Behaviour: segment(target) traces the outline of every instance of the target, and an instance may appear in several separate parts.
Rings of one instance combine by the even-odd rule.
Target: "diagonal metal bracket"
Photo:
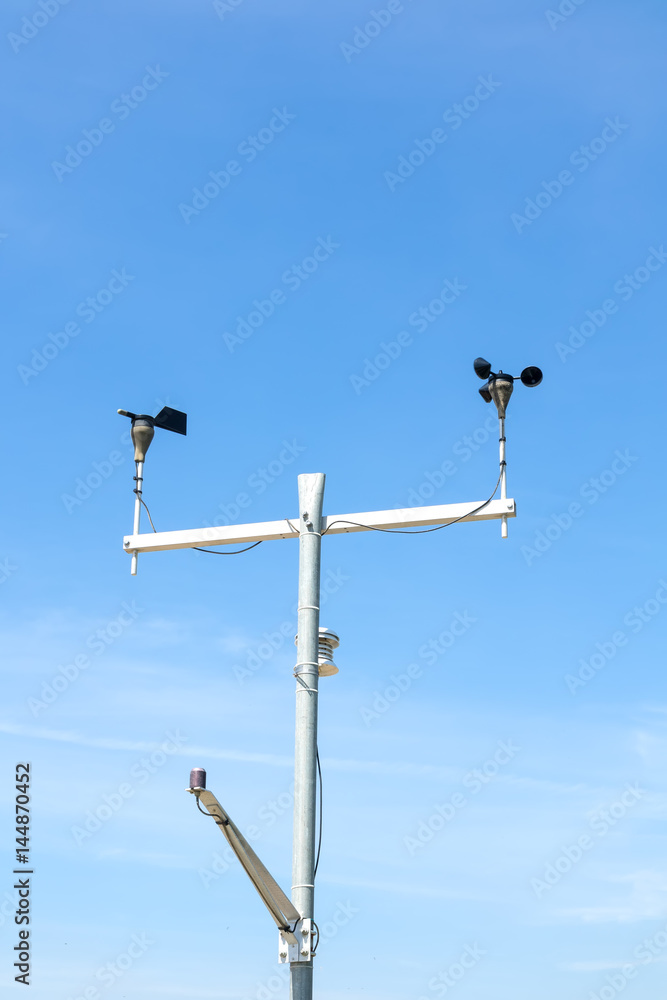
[[[281,932],[281,937],[292,947],[302,948],[302,935],[297,937],[295,930],[301,921],[301,915],[268,871],[212,792],[204,788],[187,788],[188,792],[195,794],[213,818],[236,856],[245,870]],[[303,958],[294,960],[307,961]]]

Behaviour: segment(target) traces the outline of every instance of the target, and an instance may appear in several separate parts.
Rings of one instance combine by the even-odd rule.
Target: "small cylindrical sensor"
[[[190,773],[190,778],[189,787],[192,789],[199,788],[206,789],[206,771],[202,768],[193,768]]]

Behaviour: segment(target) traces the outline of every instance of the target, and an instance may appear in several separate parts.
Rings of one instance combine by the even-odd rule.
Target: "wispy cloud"
[[[123,863],[129,862],[171,869],[191,870],[193,866],[192,859],[173,854],[154,852],[145,852],[133,851],[121,848],[113,848],[98,851],[97,856],[100,860],[117,861]]]
[[[123,739],[86,736],[74,731],[49,729],[5,722],[0,724],[0,733],[27,738],[70,744],[111,751],[150,751],[155,749],[160,743]],[[450,779],[454,778],[459,774],[455,768],[409,762],[391,762],[330,758],[323,758],[322,765],[336,771],[392,776],[432,777]],[[213,747],[186,745],[175,750],[173,754],[195,758],[211,758],[265,765],[282,768],[293,768],[292,756],[242,751]]]
[[[107,738],[88,737],[76,732],[57,730],[6,723],[0,723],[0,731],[10,735],[70,744],[105,750],[120,751],[150,751],[159,746],[159,741],[153,742]],[[194,757],[198,756],[265,764],[280,767],[292,767],[293,761],[291,757],[268,754],[251,753],[240,751],[192,746],[188,746],[175,749],[174,755]]]
[[[412,882],[404,883],[376,880],[357,879],[346,877],[336,877],[323,874],[319,876],[320,881],[330,884],[345,886],[351,888],[362,888],[386,892],[441,899],[451,899],[483,901],[489,901],[490,895],[463,890],[448,889],[433,885],[419,885]]]
[[[624,966],[632,963],[632,959],[617,959],[615,960],[590,960],[568,963],[563,963],[559,966],[562,970],[567,971],[587,973],[592,972],[602,972],[616,969],[620,969]],[[652,964],[667,962],[667,956],[655,956],[651,959]]]

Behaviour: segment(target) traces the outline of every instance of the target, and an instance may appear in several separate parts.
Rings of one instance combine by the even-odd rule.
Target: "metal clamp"
[[[283,931],[279,931],[279,960],[281,964],[311,961],[313,956],[313,922],[311,918],[302,918],[297,924],[291,936],[297,941],[293,944],[289,941]]]
[[[303,674],[317,674],[319,671],[319,663],[311,661],[302,661],[297,663],[294,669],[294,675],[299,676]],[[305,667],[314,667],[316,670],[306,670]]]

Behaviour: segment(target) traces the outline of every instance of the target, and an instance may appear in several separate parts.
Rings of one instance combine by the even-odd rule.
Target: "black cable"
[[[215,823],[220,826],[224,826],[228,825],[226,821],[219,819],[216,815],[203,810],[201,807],[199,800],[199,796],[197,794],[196,801],[197,807],[202,814],[209,817],[209,818],[213,818]]]
[[[199,800],[199,795],[195,795],[197,807],[202,814],[210,818],[213,818],[216,824],[222,826],[226,824],[213,814],[209,812],[202,809]]]
[[[261,544],[262,540],[261,540],[241,550],[227,551],[223,551],[211,550],[198,547],[191,547],[196,551],[203,552],[209,554],[225,555],[228,556],[245,552]],[[140,494],[138,489],[133,490],[145,509],[154,534],[158,532],[154,525],[149,508]]]
[[[322,842],[322,822],[323,818],[322,781],[322,774],[318,747],[316,753],[317,771],[318,769],[320,791],[319,798],[319,832],[318,845],[313,875],[313,879],[314,881],[318,868]]]
[[[487,500],[476,508],[458,518],[448,522],[431,528],[411,530],[407,529],[385,529],[374,526],[361,524],[343,519],[338,519],[327,526],[322,535],[326,534],[334,524],[341,523],[386,533],[399,533],[411,535],[436,531],[465,519],[478,512],[488,505],[493,499],[497,491],[502,478],[502,469],[492,494]]]
[[[153,532],[157,534],[157,530],[154,525],[152,519],[149,509],[142,497],[139,495],[138,490],[135,489],[134,491],[137,495],[140,502],[145,509],[149,519]]]
[[[212,814],[202,809],[199,800],[199,795],[195,796],[196,800],[197,807],[202,814],[211,818],[217,819],[216,818],[213,814]]]
[[[225,551],[211,550],[198,547],[191,547],[196,551],[203,552],[208,554],[225,555],[230,555],[239,554],[248,551],[253,548],[262,543],[262,540],[261,540],[241,550],[235,550],[231,552]]]

